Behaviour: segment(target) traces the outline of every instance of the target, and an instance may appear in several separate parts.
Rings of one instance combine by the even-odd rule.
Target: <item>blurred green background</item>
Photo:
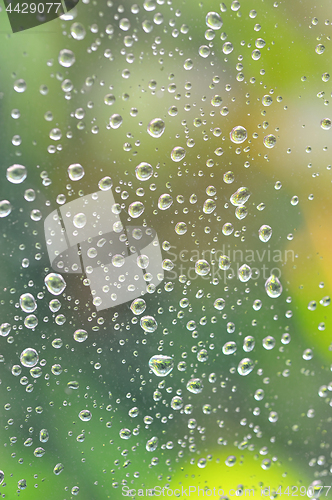
[[[5,473],[0,489],[3,498],[50,499],[122,499],[122,489],[191,486],[223,488],[226,497],[229,489],[254,488],[256,497],[268,485],[273,499],[279,486],[331,485],[331,315],[329,303],[331,279],[331,129],[322,129],[321,120],[330,118],[331,2],[243,0],[239,2],[150,1],[125,2],[84,1],[61,19],[12,35],[4,4],[0,14],[1,200],[9,200],[13,211],[1,220],[1,324],[9,323],[12,331],[1,339],[1,470]],[[155,294],[145,294],[146,314],[155,317],[159,328],[146,336],[128,303],[97,313],[83,275],[64,275],[67,284],[58,313],[49,309],[52,298],[43,281],[50,268],[44,234],[44,218],[63,203],[98,190],[98,181],[104,176],[112,177],[115,201],[121,205],[122,224],[129,223],[128,206],[136,200],[143,201],[146,210],[136,222],[156,229],[164,258],[174,262]],[[253,251],[260,274],[245,283],[219,270],[214,254],[222,249]],[[28,346],[38,351],[42,375],[35,379],[26,367],[15,377],[11,367],[20,363],[20,353]],[[278,299],[267,296],[261,266],[280,268],[283,291]],[[157,353],[174,357],[174,369],[166,378],[159,378],[149,370],[149,358]],[[29,292],[36,298],[38,325],[33,329],[25,327],[25,315],[19,304],[20,295]],[[237,218],[229,197],[243,185],[251,191],[245,219]],[[15,162],[27,167],[27,179],[19,185],[6,180],[6,169]],[[155,176],[144,182],[136,178],[135,167],[144,160],[153,166]],[[158,140],[147,133],[148,122],[161,117],[166,130]],[[86,173],[80,181],[71,183],[66,170],[71,163],[81,163]],[[198,254],[202,258],[209,254],[210,275],[200,276],[193,271]],[[247,129],[248,139],[238,146],[229,139],[232,128],[241,125]],[[248,376],[240,376],[236,367],[245,356],[254,360],[255,368]],[[291,251],[294,258],[273,263],[266,250]],[[62,49],[74,51],[75,64],[65,68],[58,59]],[[199,395],[186,390],[187,381],[198,376],[205,387]],[[219,13],[224,25],[212,30],[205,20],[210,11]],[[263,223],[272,226],[272,238],[265,244],[257,236]],[[158,198],[165,193],[172,195],[173,205],[165,211],[158,207]],[[187,150],[183,161],[173,162],[170,151],[177,145]],[[84,343],[76,343],[72,333],[82,327],[90,335]],[[255,337],[255,349],[247,354],[242,347],[245,336]],[[238,349],[233,355],[223,355],[222,346],[234,340]],[[121,114],[122,124],[116,130],[109,125],[112,114]],[[276,147],[266,149],[263,140],[269,133],[276,137]],[[92,420],[83,423],[77,416],[82,409],[91,410]],[[148,452],[145,444],[153,437],[159,438],[156,451]],[[275,338],[275,347],[267,351],[262,342],[267,335]],[[170,401],[179,394],[183,407],[175,411]],[[203,202],[213,199],[215,210],[207,214]],[[39,430],[48,429],[49,441],[40,443]],[[186,234],[176,234],[176,223],[185,222]],[[213,306],[217,298],[223,298],[226,306],[220,311]],[[222,230],[224,223],[232,223],[233,232],[226,236]],[[14,90],[21,78],[27,83],[24,92]],[[35,200],[27,201],[26,189],[34,189]],[[33,454],[40,445],[46,452],[40,459]],[[128,440],[121,438],[121,428],[132,432]],[[55,349],[51,341],[61,338],[63,347]],[[137,418],[127,414],[132,407],[140,409]],[[52,469],[63,463],[63,471],[57,476]],[[263,105],[264,95],[273,98],[270,106]],[[264,390],[264,398],[253,397],[258,389]],[[54,128],[61,130],[61,138],[55,140]],[[260,309],[252,307],[255,300],[263,302]],[[228,41],[234,49],[225,55]],[[231,262],[234,269],[245,262]]]

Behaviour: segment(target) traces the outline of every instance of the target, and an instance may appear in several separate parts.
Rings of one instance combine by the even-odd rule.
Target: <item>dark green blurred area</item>
[[[76,497],[74,486],[79,486],[78,499],[122,498],[122,485],[135,488],[211,482],[211,477],[226,488],[290,485],[331,484],[331,344],[330,308],[318,302],[331,293],[330,244],[330,131],[321,130],[320,120],[329,116],[330,82],[321,79],[331,66],[329,2],[267,2],[242,0],[240,10],[227,1],[224,13],[217,2],[139,2],[139,13],[128,0],[124,2],[82,2],[66,17],[13,35],[3,6],[0,16],[1,36],[0,114],[1,118],[1,198],[11,201],[12,213],[1,219],[1,322],[11,324],[10,336],[1,337],[1,463],[5,476],[0,486],[3,497],[59,500]],[[51,271],[44,234],[44,219],[59,206],[59,194],[68,201],[97,191],[100,178],[111,176],[115,201],[122,206],[121,222],[129,224],[128,205],[139,198],[146,208],[139,222],[156,229],[164,257],[175,264],[155,293],[143,296],[147,304],[144,314],[155,316],[159,329],[147,335],[135,320],[129,303],[97,313],[82,275],[64,275],[67,284],[58,313],[50,312],[49,301],[54,298],[45,288],[44,277]],[[223,248],[264,255],[253,267],[274,267],[266,250],[293,251],[294,259],[279,263],[283,293],[275,300],[267,296],[262,275],[245,283],[219,272],[219,282],[194,274],[195,260],[185,262],[181,255],[211,255]],[[11,370],[26,347],[37,349],[43,376],[34,379],[25,367],[17,378]],[[37,328],[27,329],[18,298],[28,291],[37,299]],[[174,371],[162,380],[149,371],[149,359],[156,354],[174,356]],[[237,220],[229,198],[242,185],[251,191],[246,219]],[[6,169],[15,162],[27,166],[28,178],[21,184],[12,184],[6,180]],[[154,167],[154,177],[145,183],[135,177],[135,167],[144,160]],[[149,122],[158,116],[165,121],[165,132],[158,140],[146,133]],[[239,147],[228,138],[233,126],[245,126],[249,139]],[[68,180],[67,167],[74,162],[83,164],[85,177],[77,183]],[[208,31],[204,16],[210,11],[218,12],[224,21],[221,29]],[[241,359],[247,357],[255,361],[255,369],[245,378],[236,371]],[[185,389],[189,379],[197,377],[203,381],[203,393],[193,395]],[[57,59],[62,49],[74,51],[76,62],[64,68]],[[266,223],[274,229],[268,245],[258,239],[258,229]],[[192,410],[172,410],[171,400],[180,389],[184,407],[192,404]],[[174,204],[167,211],[158,210],[158,198],[170,192]],[[171,151],[176,145],[186,148],[186,158],[178,163],[171,161]],[[90,336],[82,345],[73,340],[74,330],[84,327]],[[237,352],[226,357],[221,348],[229,340],[237,342]],[[266,40],[259,61],[251,58],[258,38]],[[254,351],[243,352],[243,339],[251,334],[256,340]],[[216,200],[216,211],[207,215],[202,208],[207,197]],[[224,460],[235,455],[236,485]],[[112,114],[122,115],[122,126],[114,130],[108,125]],[[267,133],[276,135],[277,143],[272,150],[262,144]],[[261,344],[264,337],[273,336],[277,343],[270,352]],[[93,413],[90,422],[82,422],[77,414],[86,407]],[[174,231],[178,221],[187,223],[187,233],[181,236]],[[145,444],[155,435],[159,446],[151,454]],[[18,79],[26,81],[26,90],[20,94],[13,87]],[[229,236],[223,235],[222,226],[230,221],[235,231]],[[227,56],[221,51],[225,41],[233,43],[234,50]],[[40,444],[39,431],[47,428],[50,441]],[[219,311],[213,306],[217,297],[226,300],[225,308]],[[31,187],[36,193],[35,201],[27,201],[23,195]],[[61,129],[62,139],[55,141],[49,135],[54,128]],[[199,56],[199,46],[210,45],[207,59]],[[262,106],[262,97],[268,94],[274,99],[271,107]],[[223,97],[221,107],[213,107],[210,100],[216,95]],[[235,182],[224,183],[224,173],[233,171]],[[130,440],[120,438],[120,429],[131,429]],[[196,355],[205,348],[209,358],[201,363]],[[253,397],[258,388],[266,393],[261,402]],[[58,477],[52,470],[60,462],[65,467]],[[132,419],[127,411],[138,406],[139,416]],[[40,445],[46,454],[38,459],[33,452]],[[128,32],[120,27],[122,18],[130,20]],[[104,102],[108,93],[116,98],[111,107]],[[40,210],[41,220],[32,220],[31,210]],[[25,478],[27,487],[17,493],[19,480]],[[306,348],[314,352],[311,360],[302,358]],[[51,345],[58,337],[64,342],[59,350]],[[308,301],[317,301],[317,310],[308,311]],[[58,363],[63,371],[58,377],[51,370]],[[252,304],[259,298],[263,306],[256,312]],[[279,413],[276,423],[268,420],[272,411]],[[196,467],[200,458],[208,460],[205,468]],[[188,419],[196,419],[196,429],[188,428]],[[321,55],[314,50],[319,43],[326,47]],[[226,331],[229,321],[235,324],[235,333]],[[68,388],[69,381],[79,382],[76,390]],[[207,195],[208,186],[214,186],[216,195]],[[21,113],[18,119],[11,118],[15,108]],[[154,417],[151,425],[144,422],[146,416]],[[86,30],[81,41],[73,37]],[[188,298],[187,308],[180,305],[183,298]],[[22,267],[22,259],[29,259],[28,267]],[[145,188],[140,199],[135,190]],[[31,436],[32,446],[22,444]],[[299,205],[290,203],[298,195]],[[209,260],[214,271],[219,265]],[[253,472],[257,462],[260,475]],[[282,341],[289,333],[291,342]],[[184,360],[185,370],[177,367]],[[178,113],[168,111],[174,105]]]

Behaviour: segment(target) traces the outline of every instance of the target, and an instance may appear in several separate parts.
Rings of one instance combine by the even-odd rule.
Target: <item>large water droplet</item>
[[[130,307],[133,314],[138,315],[142,314],[145,311],[146,307],[146,303],[144,299],[142,298],[137,298],[132,302]]]
[[[267,280],[265,284],[265,289],[268,296],[272,298],[276,298],[280,296],[282,292],[282,286],[279,280],[275,275],[271,275]]]
[[[222,348],[222,352],[226,355],[228,355],[232,354],[237,351],[237,346],[235,342],[234,341],[230,341],[226,343],[225,343]]]
[[[156,450],[158,446],[158,442],[159,442],[158,438],[154,436],[147,441],[146,446],[146,450],[150,452],[152,452]]]
[[[67,68],[72,66],[75,62],[75,56],[73,52],[71,50],[67,49],[64,49],[59,52],[58,61],[60,65]]]
[[[150,358],[149,362],[149,366],[155,375],[162,377],[166,376],[173,370],[174,366],[174,361],[172,357],[163,355],[155,355]]]
[[[25,166],[19,164],[15,164],[7,168],[6,174],[7,180],[14,184],[18,184],[23,182],[26,179],[27,175],[27,170]]]
[[[77,163],[70,165],[67,170],[69,178],[73,181],[77,181],[83,178],[85,174],[84,169],[81,164]]]
[[[112,129],[116,129],[120,127],[122,123],[123,120],[121,115],[117,114],[113,114],[110,118],[110,125]]]
[[[249,374],[253,369],[255,365],[255,363],[249,358],[243,358],[238,365],[237,370],[240,375],[244,376]]]
[[[136,202],[131,203],[128,208],[128,214],[133,218],[137,218],[144,212],[145,208],[143,203],[138,201],[134,201]]]
[[[203,388],[203,384],[200,378],[193,378],[189,380],[186,386],[187,390],[195,394],[202,392]]]
[[[210,266],[208,262],[206,260],[202,259],[195,262],[195,271],[197,275],[203,276],[207,275],[210,271]]]
[[[173,203],[173,199],[170,194],[166,193],[161,195],[158,200],[158,208],[161,210],[165,210],[169,208]]]
[[[72,37],[77,40],[82,40],[85,38],[86,32],[85,28],[82,23],[76,22],[72,24],[70,30]]]
[[[262,225],[259,230],[259,239],[263,242],[265,242],[269,241],[272,235],[272,228],[268,225]]]
[[[60,295],[66,287],[66,283],[64,279],[60,274],[54,273],[49,273],[45,278],[45,284],[49,292],[54,295]]]
[[[85,422],[90,421],[92,417],[92,414],[89,410],[85,409],[83,410],[81,410],[78,415],[81,420]]]
[[[57,463],[59,464],[56,464],[53,470],[53,472],[55,475],[59,475],[64,469],[64,465],[61,463]]]
[[[206,16],[206,25],[210,28],[216,30],[220,29],[222,27],[223,23],[222,19],[218,13],[211,11]]]
[[[185,149],[183,147],[177,146],[173,148],[173,149],[171,152],[171,158],[174,162],[178,162],[182,160],[185,157],[186,153]]]
[[[36,310],[37,306],[35,299],[33,295],[29,293],[25,293],[20,296],[20,305],[21,309],[25,312],[30,313]]]
[[[230,133],[230,138],[232,142],[236,144],[240,144],[244,142],[247,138],[247,131],[244,127],[240,126],[235,126]]]
[[[73,335],[74,340],[80,343],[85,341],[88,337],[88,335],[87,331],[82,329],[79,329],[75,331]]]
[[[32,348],[25,348],[27,349],[23,350],[20,356],[20,361],[22,365],[29,368],[33,367],[38,363],[39,359],[39,358],[38,354],[36,350]]]
[[[111,189],[111,188],[113,184],[111,178],[108,176],[107,176],[103,178],[98,182],[98,185],[99,189],[103,191],[107,191],[107,190]]]
[[[7,216],[11,213],[12,209],[11,203],[7,200],[1,200],[0,203],[0,218],[3,218]]]
[[[158,325],[157,322],[154,317],[150,316],[145,316],[141,318],[140,323],[141,328],[146,332],[154,332],[157,328]]]
[[[19,79],[14,82],[14,89],[16,92],[21,93],[25,92],[25,91],[27,87],[25,80],[21,79]]]
[[[270,135],[265,136],[263,140],[265,147],[269,148],[273,148],[275,146],[276,142],[276,137],[272,134],[268,134]]]
[[[212,199],[206,199],[203,205],[203,212],[207,214],[208,214],[212,213],[215,209],[216,208],[216,204],[214,200]]]
[[[145,181],[151,178],[153,174],[153,168],[150,164],[145,162],[141,162],[140,164],[136,166],[135,173],[138,180]]]
[[[73,216],[73,225],[77,228],[82,228],[86,225],[87,219],[85,214],[83,213],[79,213]]]
[[[241,206],[245,204],[248,200],[251,194],[248,188],[246,187],[240,187],[236,192],[231,195],[230,199],[231,203],[235,206]]]
[[[249,281],[252,275],[252,271],[250,267],[246,264],[243,264],[238,270],[238,277],[241,282],[245,282]]]
[[[329,130],[331,127],[331,120],[330,118],[326,118],[322,120],[321,120],[320,124],[322,129],[327,130]]]
[[[158,138],[164,133],[165,129],[165,125],[164,121],[160,118],[156,118],[152,120],[151,120],[149,124],[148,125],[147,130],[151,137]]]

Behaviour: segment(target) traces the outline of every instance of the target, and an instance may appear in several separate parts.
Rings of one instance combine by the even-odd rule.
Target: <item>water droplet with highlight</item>
[[[219,257],[219,268],[223,270],[228,270],[230,267],[231,263],[230,259],[227,255],[223,255]]]
[[[27,175],[27,170],[25,166],[19,164],[15,164],[9,167],[8,166],[6,173],[6,177],[8,181],[14,184],[18,184],[23,182],[26,179]]]
[[[161,210],[165,210],[169,208],[173,203],[173,199],[171,195],[167,193],[165,193],[160,196],[158,200],[158,208]]]
[[[76,40],[82,40],[85,38],[86,32],[85,28],[82,23],[76,22],[72,24],[70,28],[71,36]]]
[[[98,182],[98,185],[99,189],[103,191],[107,191],[107,190],[111,189],[112,185],[113,185],[112,180],[109,176],[107,176],[103,178]]]
[[[248,200],[251,194],[248,188],[246,187],[240,187],[236,192],[231,195],[230,199],[231,203],[235,206],[241,206],[245,204]]]
[[[49,292],[54,295],[59,295],[63,292],[66,287],[66,283],[64,279],[60,274],[54,273],[49,273],[45,278],[45,284]]]
[[[186,153],[185,149],[179,146],[175,146],[177,147],[174,147],[171,153],[171,158],[174,162],[178,162],[182,160],[185,157]]]
[[[166,376],[173,370],[174,366],[174,361],[172,357],[163,355],[155,355],[150,358],[149,362],[149,366],[151,370],[152,370],[154,374],[160,377],[164,377]]]
[[[58,57],[58,61],[60,65],[66,68],[71,67],[75,62],[75,56],[73,52],[71,50],[67,49],[62,49],[64,50],[61,50]]]
[[[38,354],[36,350],[32,348],[25,348],[27,349],[23,350],[20,356],[20,360],[21,364],[25,367],[31,368],[35,366],[38,362],[39,358]]]
[[[140,323],[141,328],[146,332],[154,332],[157,328],[158,325],[157,322],[153,316],[145,316],[141,318]]]
[[[206,260],[203,259],[199,260],[195,263],[195,273],[201,276],[206,276],[210,271],[210,266],[208,262]]]
[[[81,420],[85,422],[90,421],[92,417],[92,415],[90,411],[86,409],[79,411],[79,415],[78,415]]]
[[[219,14],[215,12],[211,11],[206,16],[206,25],[210,28],[214,30],[217,30],[221,28],[223,24],[223,22]]]
[[[128,214],[133,218],[138,218],[144,212],[145,208],[143,203],[138,201],[134,201],[136,202],[131,203],[128,208]]]
[[[255,363],[249,358],[243,358],[238,365],[237,370],[240,375],[245,376],[249,374],[253,369],[255,365]]]
[[[73,181],[77,181],[83,178],[85,174],[84,170],[81,164],[77,163],[70,165],[67,170],[69,178]]]
[[[113,114],[110,118],[110,122],[109,122],[112,129],[116,129],[120,127],[121,125],[123,120],[121,115],[117,114]]]
[[[160,118],[156,118],[152,120],[151,120],[147,128],[147,130],[150,136],[155,138],[159,138],[164,133],[165,129],[165,125],[164,121]]]
[[[153,168],[150,164],[145,162],[141,162],[140,164],[136,166],[135,173],[137,179],[143,181],[145,181],[151,178],[153,174]]]
[[[263,140],[265,147],[269,148],[273,148],[275,146],[276,142],[276,137],[272,134],[268,134],[270,135],[265,136]]]
[[[236,144],[240,144],[244,142],[247,138],[247,131],[244,127],[240,126],[235,126],[230,133],[230,138],[232,142]]]
[[[259,230],[258,232],[259,234],[259,238],[262,242],[266,242],[269,241],[272,235],[272,228],[268,225],[262,225]]]
[[[73,337],[75,341],[80,343],[85,341],[88,337],[88,335],[87,331],[82,329],[79,329],[74,332]]]
[[[146,450],[150,452],[152,452],[156,450],[158,446],[158,442],[159,442],[158,438],[154,436],[147,441],[146,446]]]
[[[187,390],[192,393],[195,394],[201,393],[203,389],[203,385],[201,379],[197,378],[193,378],[189,380],[186,386]]]
[[[14,82],[14,89],[16,92],[21,93],[25,92],[25,91],[27,87],[25,80],[21,79],[19,79]]]
[[[245,282],[249,281],[252,275],[252,271],[250,267],[246,264],[243,264],[238,270],[238,277],[241,282]]]
[[[33,295],[29,293],[25,293],[20,296],[20,301],[19,301],[21,309],[25,312],[29,313],[33,312],[37,309],[37,305],[35,299]]]
[[[146,303],[144,299],[142,298],[136,298],[131,304],[130,308],[133,313],[133,314],[138,315],[142,314],[145,311],[146,307]]]
[[[265,284],[265,289],[268,296],[272,298],[276,298],[280,296],[282,292],[282,286],[279,280],[275,275],[271,275],[267,280]]]
[[[331,127],[331,120],[330,118],[326,118],[322,120],[321,120],[320,124],[322,129],[327,130],[329,130]]]
[[[12,207],[11,203],[7,200],[1,200],[0,203],[0,218],[3,218],[7,216],[11,213],[12,209]]]
[[[79,213],[73,216],[73,225],[77,228],[82,228],[86,225],[87,219],[85,214],[83,213]]]

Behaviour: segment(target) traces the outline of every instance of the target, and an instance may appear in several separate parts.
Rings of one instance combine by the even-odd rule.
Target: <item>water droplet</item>
[[[7,168],[6,174],[7,180],[14,184],[18,184],[23,182],[26,179],[27,175],[27,170],[25,166],[19,164],[15,164]]]
[[[240,187],[236,192],[231,195],[230,199],[231,203],[235,206],[241,206],[245,204],[248,200],[251,194],[248,188],[246,187]]]
[[[325,307],[330,305],[331,301],[330,297],[328,296],[323,297],[320,301],[320,304]]]
[[[250,267],[246,264],[243,264],[238,270],[238,277],[241,282],[245,282],[249,281],[252,275],[252,271]]]
[[[85,422],[90,421],[92,417],[92,413],[89,410],[85,409],[80,411],[78,417],[79,415],[80,420],[84,421]]]
[[[77,228],[82,228],[86,225],[87,219],[85,214],[83,213],[79,213],[73,216],[73,225]]]
[[[200,378],[193,378],[189,380],[186,386],[187,390],[192,393],[197,394],[203,391],[203,384]]]
[[[275,346],[276,341],[275,341],[274,337],[270,336],[268,336],[264,338],[262,342],[263,346],[266,350],[270,350],[274,348]]]
[[[236,461],[236,457],[234,455],[230,455],[230,457],[229,455],[225,461],[225,464],[229,467],[231,467],[235,465]]]
[[[103,191],[107,191],[107,190],[111,189],[112,185],[113,185],[112,180],[109,176],[107,176],[103,178],[98,182],[98,185],[99,189]]]
[[[230,184],[234,182],[235,178],[234,173],[231,171],[227,171],[223,176],[223,180],[226,184]]]
[[[150,316],[145,316],[141,318],[140,323],[141,328],[146,332],[154,332],[157,328],[158,325],[157,322],[154,317]]]
[[[195,271],[197,275],[203,276],[207,275],[210,271],[210,266],[208,262],[206,260],[202,259],[195,262]]]
[[[83,342],[88,338],[88,334],[86,330],[80,329],[79,329],[75,331],[73,335],[74,340],[81,343],[82,342]]]
[[[185,222],[180,222],[176,224],[175,228],[175,232],[180,235],[182,235],[186,233],[187,231],[187,226]]]
[[[154,374],[160,377],[164,377],[166,376],[173,370],[174,366],[174,361],[172,357],[163,355],[155,355],[150,358],[149,362],[149,366],[151,370],[152,370]]]
[[[59,295],[63,292],[66,287],[66,283],[64,279],[60,274],[54,273],[49,273],[45,278],[45,284],[49,292],[54,295]]]
[[[34,451],[34,455],[38,458],[40,458],[45,454],[45,450],[41,447],[37,447]]]
[[[146,446],[146,450],[150,452],[152,452],[156,450],[158,446],[158,442],[159,442],[158,438],[154,436],[147,441]]]
[[[282,286],[279,280],[275,275],[271,275],[267,280],[265,284],[265,289],[268,296],[272,298],[276,298],[280,296],[282,292]]]
[[[25,293],[20,296],[20,301],[19,301],[21,309],[25,312],[30,313],[36,310],[37,309],[37,305],[35,299],[33,295],[29,293]]]
[[[313,352],[312,350],[308,348],[309,349],[305,349],[302,355],[303,359],[307,361],[312,359],[313,357]]]
[[[7,216],[11,213],[12,209],[11,203],[7,200],[1,200],[0,203],[0,218],[6,217]]]
[[[1,485],[4,479],[5,475],[3,471],[1,469],[0,472],[0,485]]]
[[[222,352],[226,355],[230,355],[236,352],[237,348],[237,346],[235,342],[234,341],[230,341],[226,343],[225,343],[222,348]]]
[[[176,410],[180,410],[183,406],[183,402],[182,397],[178,396],[174,396],[171,401],[171,405],[172,409]]]
[[[223,270],[226,270],[230,268],[231,263],[230,259],[227,255],[223,255],[219,257],[219,268]]]
[[[204,203],[203,208],[203,212],[207,214],[209,214],[213,212],[216,208],[216,204],[214,200],[212,199],[207,199]]]
[[[76,22],[72,24],[70,30],[72,37],[77,40],[82,40],[85,38],[86,32],[85,28],[82,23]]]
[[[158,206],[160,210],[165,210],[169,208],[173,203],[173,200],[171,196],[167,193],[161,195],[158,200]]]
[[[201,45],[199,48],[199,55],[204,58],[207,58],[209,56],[210,52],[210,48],[206,45]]]
[[[22,365],[29,368],[33,367],[38,363],[39,359],[39,358],[38,354],[36,350],[32,348],[25,348],[27,349],[23,350],[20,356],[20,361]]]
[[[325,51],[325,46],[321,44],[318,44],[315,48],[315,52],[320,55],[324,53],[323,52]]]
[[[222,47],[222,50],[225,55],[229,55],[233,50],[233,46],[231,42],[225,42]],[[243,142],[242,140],[241,142]]]
[[[174,147],[171,153],[171,158],[174,162],[178,162],[182,160],[185,157],[186,153],[185,149],[179,146],[175,146],[177,147]]]
[[[275,146],[276,142],[276,137],[274,135],[270,134],[266,136],[265,136],[263,140],[265,147],[269,148],[273,148]]]
[[[235,126],[230,133],[230,138],[232,142],[236,144],[240,144],[244,142],[247,138],[247,131],[244,127],[240,126]]]
[[[197,462],[197,466],[200,468],[205,468],[207,464],[207,460],[204,458],[199,458]]]
[[[53,472],[55,475],[59,475],[64,469],[64,465],[61,463],[57,463],[59,464],[56,464],[53,470]]]
[[[110,118],[110,122],[109,122],[112,129],[116,129],[120,127],[123,121],[122,116],[118,114],[113,114]]]
[[[67,170],[69,178],[73,181],[77,181],[83,178],[85,174],[83,167],[79,163],[75,163],[70,165]]]
[[[133,313],[133,314],[138,315],[142,314],[145,311],[146,307],[146,303],[144,299],[142,298],[136,298],[131,304],[130,308]]]
[[[39,435],[39,440],[44,443],[48,441],[49,437],[49,433],[48,433],[47,429],[41,429]]]
[[[128,208],[128,214],[133,218],[137,218],[141,215],[142,215],[145,209],[144,205],[142,202],[136,201],[132,203],[131,203]]]
[[[22,479],[18,481],[18,489],[22,490],[26,489],[27,485],[26,479]]]
[[[322,120],[321,120],[320,124],[322,129],[327,130],[329,130],[331,127],[331,120],[330,118],[326,118]]]
[[[264,95],[262,99],[262,104],[265,106],[269,106],[271,105],[273,101],[271,96],[269,95]]]
[[[259,230],[259,238],[262,242],[266,242],[269,241],[272,235],[272,228],[268,225],[262,225]]]
[[[223,309],[224,309],[225,305],[225,300],[222,298],[218,298],[214,301],[214,305],[215,309],[219,310],[219,311]]]
[[[19,79],[14,82],[14,89],[16,92],[21,93],[25,92],[25,91],[27,87],[25,80],[21,79]]]
[[[121,30],[126,31],[128,31],[129,30],[131,26],[130,22],[128,18],[122,18],[119,22],[119,26]]]
[[[136,166],[135,173],[137,179],[143,181],[145,181],[151,178],[153,174],[153,168],[150,164],[145,162],[141,162],[140,164]]]
[[[217,30],[221,28],[223,24],[223,22],[219,14],[211,11],[206,16],[206,25],[210,28],[214,30]]]
[[[161,137],[165,130],[165,125],[164,121],[160,118],[156,118],[152,120],[151,120],[149,124],[148,125],[147,130],[150,136],[157,138]]]
[[[73,52],[71,50],[67,49],[62,49],[64,50],[61,50],[58,57],[58,61],[60,65],[67,68],[72,66],[75,62],[75,56]]]
[[[133,418],[137,417],[139,415],[139,411],[138,407],[133,407],[128,411],[128,415]]]
[[[243,358],[238,365],[237,370],[240,375],[245,376],[249,374],[253,369],[255,365],[255,363],[249,358]]]

